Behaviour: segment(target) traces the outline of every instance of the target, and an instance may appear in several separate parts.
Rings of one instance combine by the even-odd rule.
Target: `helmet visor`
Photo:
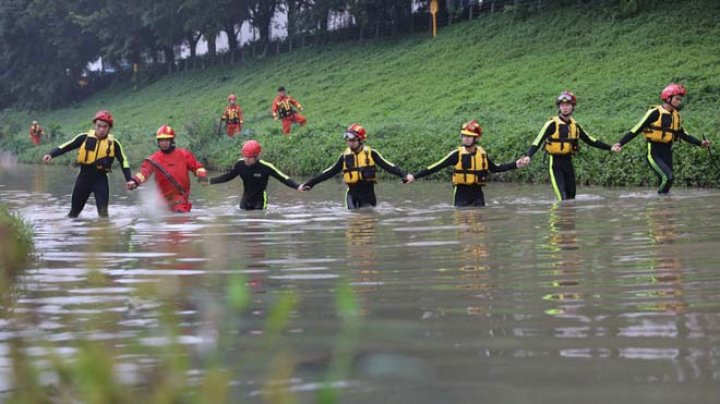
[[[359,137],[357,133],[353,131],[346,131],[343,136],[343,139],[346,140],[352,140],[359,139]]]
[[[567,94],[562,94],[557,98],[556,102],[559,103],[573,103],[573,100],[571,95]]]

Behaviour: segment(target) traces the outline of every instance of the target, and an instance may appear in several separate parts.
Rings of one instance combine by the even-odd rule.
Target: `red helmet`
[[[557,107],[558,106],[562,103],[570,103],[575,106],[577,103],[577,99],[574,93],[571,92],[567,90],[564,90],[557,98],[555,103]]]
[[[156,131],[156,139],[175,139],[176,134],[175,133],[174,129],[168,125],[164,124]]]
[[[351,124],[347,129],[343,136],[344,139],[353,139],[357,138],[358,140],[363,141],[366,139],[366,131],[361,125],[357,124]]]
[[[687,92],[686,88],[681,84],[671,83],[665,87],[661,93],[661,100],[665,101],[674,96],[679,95],[686,96]]]
[[[241,150],[241,153],[243,157],[255,158],[261,153],[262,149],[261,145],[255,140],[249,140],[244,143]]]
[[[109,126],[112,127],[114,122],[111,113],[107,110],[100,110],[98,111],[97,111],[92,121],[94,123],[98,120],[104,121],[104,122],[108,123]]]
[[[234,94],[230,94],[228,97],[228,101],[235,101],[237,100],[237,96]]]
[[[466,123],[462,125],[461,134],[467,136],[478,137],[478,138],[482,136],[483,132],[482,128],[476,120],[471,121]]]

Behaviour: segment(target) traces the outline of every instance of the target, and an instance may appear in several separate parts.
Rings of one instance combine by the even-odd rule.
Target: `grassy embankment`
[[[31,148],[26,130],[33,117],[54,128],[54,145],[89,127],[89,119],[98,108],[110,108],[118,121],[115,131],[135,165],[155,148],[153,132],[163,122],[174,126],[180,131],[179,146],[189,147],[215,168],[227,167],[236,159],[241,139],[229,139],[213,131],[228,92],[236,92],[246,113],[246,135],[259,139],[266,150],[264,157],[292,175],[308,175],[327,167],[344,147],[340,137],[344,126],[357,121],[368,127],[369,143],[406,169],[414,171],[438,159],[458,144],[459,124],[477,118],[486,132],[482,142],[497,163],[521,156],[546,119],[554,113],[553,98],[563,89],[573,89],[580,99],[576,117],[588,132],[611,144],[640,119],[648,107],[657,104],[659,91],[671,80],[685,83],[690,92],[683,115],[687,131],[720,143],[718,109],[720,98],[720,26],[715,17],[720,14],[720,3],[710,0],[669,2],[634,17],[621,18],[608,9],[581,7],[546,12],[523,19],[499,13],[443,29],[434,41],[424,34],[374,42],[341,44],[227,66],[179,74],[148,84],[118,85],[68,109],[47,112],[2,114],[0,148],[14,152],[23,161],[37,161],[50,147]],[[619,157],[598,150],[585,147],[575,161],[579,182],[606,185],[655,183],[642,158],[644,141],[636,138]],[[679,145],[676,155],[677,184],[715,186],[720,172],[702,149]],[[283,84],[305,105],[309,126],[295,129],[290,140],[280,135],[280,123],[272,121],[268,110],[277,85]],[[538,154],[530,169],[512,172],[502,178],[517,181],[547,181],[546,168]]]

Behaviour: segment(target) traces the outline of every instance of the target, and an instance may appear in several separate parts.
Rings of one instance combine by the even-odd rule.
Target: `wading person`
[[[406,176],[401,169],[384,159],[380,153],[363,144],[366,138],[366,130],[358,124],[353,124],[345,132],[343,136],[347,144],[347,148],[339,157],[335,163],[320,174],[301,185],[301,189],[308,189],[342,172],[344,183],[348,186],[346,194],[346,205],[348,209],[354,209],[376,205],[376,196],[374,190],[374,186],[377,180],[376,175],[376,165],[387,172],[402,178]]]
[[[573,157],[580,149],[580,140],[593,147],[605,150],[610,150],[611,146],[589,135],[572,117],[576,107],[577,101],[576,97],[572,92],[564,91],[556,99],[555,104],[558,109],[558,114],[550,118],[544,125],[528,149],[527,156],[521,159],[524,164],[529,164],[533,155],[542,147],[549,156],[549,168],[550,178],[557,200],[571,200],[576,198],[576,182],[573,161]]]
[[[613,151],[619,151],[642,131],[647,142],[647,149],[646,158],[659,180],[658,194],[667,194],[672,186],[674,178],[673,167],[673,156],[672,147],[674,142],[681,140],[697,146],[709,148],[711,144],[708,140],[700,140],[688,134],[683,128],[679,113],[682,105],[683,99],[687,92],[685,87],[680,84],[671,83],[663,89],[660,96],[662,104],[649,109],[640,122],[622,137],[620,141],[613,146]]]
[[[483,187],[487,180],[489,173],[508,171],[525,166],[523,160],[496,165],[489,157],[485,150],[477,144],[483,133],[481,126],[474,120],[462,125],[461,134],[461,146],[451,152],[441,160],[414,174],[408,174],[405,182],[410,183],[417,179],[430,175],[446,167],[454,166],[452,181],[454,188],[454,207],[485,206]]]
[[[292,125],[294,122],[303,126],[307,123],[307,119],[297,111],[296,112],[295,108],[302,112],[303,108],[297,100],[290,96],[288,96],[285,87],[278,87],[278,94],[274,99],[272,105],[272,115],[275,120],[281,119],[282,123],[282,130],[284,135],[290,135]]]
[[[94,194],[98,215],[102,217],[108,217],[109,187],[107,175],[111,170],[114,159],[118,160],[125,178],[127,188],[131,190],[134,185],[128,161],[121,145],[110,132],[114,123],[112,115],[106,110],[99,110],[93,118],[94,128],[86,133],[79,134],[74,139],[51,150],[49,154],[43,155],[43,161],[48,162],[53,158],[72,150],[78,149],[76,162],[80,167],[80,171],[76,179],[71,198],[71,209],[68,216],[75,219],[83,209],[90,195]]]
[[[40,145],[41,141],[41,137],[45,134],[44,129],[39,125],[38,121],[32,121],[32,123],[29,130],[29,133],[31,141],[35,146]]]
[[[225,123],[226,133],[228,137],[233,137],[240,134],[242,130],[243,120],[243,112],[241,107],[237,103],[237,96],[231,93],[228,97],[228,105],[226,106],[221,118],[220,124]],[[219,126],[218,131],[219,133]]]
[[[255,210],[266,209],[267,205],[267,193],[266,191],[269,177],[273,177],[289,187],[301,190],[298,184],[283,173],[270,163],[260,159],[260,155],[262,151],[261,145],[256,140],[249,140],[243,144],[241,151],[242,158],[234,166],[231,171],[217,177],[210,179],[210,184],[218,184],[227,182],[239,176],[243,184],[243,192],[240,204],[240,208],[244,210]]]
[[[191,211],[192,205],[189,199],[191,183],[188,172],[192,172],[201,184],[207,182],[207,173],[202,165],[191,152],[183,148],[177,148],[175,144],[176,134],[172,127],[163,124],[156,132],[158,150],[144,160],[138,173],[132,178],[134,182],[134,188],[147,181],[154,173],[156,187],[165,200],[170,211],[182,213]]]

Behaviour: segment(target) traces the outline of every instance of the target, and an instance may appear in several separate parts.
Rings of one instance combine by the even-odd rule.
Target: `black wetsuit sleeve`
[[[343,155],[341,154],[337,161],[336,161],[334,165],[328,168],[318,175],[305,182],[305,185],[311,187],[328,179],[341,172],[343,164]]]
[[[487,156],[488,164],[489,171],[495,173],[504,172],[512,170],[517,168],[516,162],[514,161],[497,165],[493,162],[489,156]]]
[[[682,128],[680,128],[680,131],[679,138],[686,142],[693,144],[697,146],[702,146],[702,141],[699,139],[689,134]]]
[[[371,152],[372,156],[376,163],[380,167],[387,172],[400,177],[404,177],[405,173],[397,166],[392,163],[387,161],[380,153],[373,149]]]
[[[659,117],[660,111],[656,108],[651,108],[645,115],[641,121],[621,138],[619,142],[621,146],[626,144],[635,138],[641,131],[652,123],[656,121]]]
[[[290,188],[296,189],[300,186],[295,181],[285,174],[278,169],[272,164],[261,160],[259,164],[266,168],[267,174],[275,178]]]
[[[237,162],[233,168],[233,169],[219,176],[210,179],[209,184],[218,184],[227,182],[237,177],[240,173],[240,162]]]
[[[611,150],[611,146],[591,136],[579,125],[577,125],[580,139],[587,144],[593,147],[604,150]]]
[[[132,181],[132,175],[131,170],[129,165],[129,161],[120,142],[116,140],[114,142],[114,149],[115,155],[119,163],[124,176],[127,182]]]
[[[454,150],[437,162],[419,171],[412,176],[417,179],[427,176],[439,171],[444,168],[449,166],[453,166],[457,164],[459,157],[459,152],[456,150]]]
[[[84,133],[78,135],[70,141],[52,149],[49,154],[54,158],[64,154],[69,151],[79,148],[85,140],[88,135]]]
[[[548,120],[545,124],[541,129],[529,148],[527,154],[528,157],[532,157],[540,148],[543,143],[551,134],[555,132],[556,128],[556,123],[552,120]]]

